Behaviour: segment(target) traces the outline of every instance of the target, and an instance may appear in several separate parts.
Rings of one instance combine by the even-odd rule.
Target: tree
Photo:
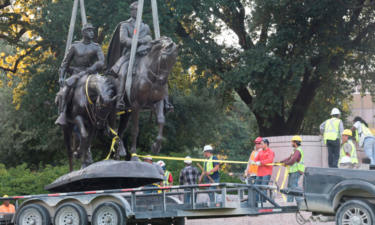
[[[325,93],[322,97],[337,102],[336,96],[346,94],[353,84],[363,80],[374,82],[373,62],[375,17],[374,5],[364,0],[351,0],[339,1],[329,0],[315,1],[311,0],[305,1],[282,0],[276,2],[272,0],[221,0],[217,1],[207,0],[193,1],[178,0],[166,2],[170,10],[164,14],[172,19],[167,26],[175,32],[184,43],[184,54],[181,58],[185,68],[195,65],[198,82],[203,86],[214,83],[219,86],[224,94],[234,90],[251,110],[256,118],[261,136],[291,135],[300,133],[304,121],[318,93]],[[214,38],[225,29],[230,30],[238,40],[238,45],[232,46],[217,43]],[[328,111],[318,113],[329,114]],[[251,10],[250,14],[245,12]]]

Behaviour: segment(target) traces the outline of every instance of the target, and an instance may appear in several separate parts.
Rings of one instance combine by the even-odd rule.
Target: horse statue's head
[[[147,48],[148,52],[147,57],[150,59],[147,66],[151,71],[157,78],[156,80],[157,84],[162,85],[166,84],[168,81],[168,77],[171,70],[176,62],[177,58],[178,52],[181,48],[181,44],[177,45],[173,42],[171,38],[167,37],[162,37],[154,41],[150,42]]]
[[[103,129],[108,116],[115,108],[117,98],[116,93],[116,86],[115,79],[110,76],[108,78],[98,75],[94,75],[90,83],[90,87],[89,89],[90,95],[95,103],[94,116],[93,120],[95,121],[95,127],[99,129]]]
[[[95,105],[96,107],[96,121],[95,126],[99,129],[103,129],[105,125],[105,121],[106,121],[109,114],[114,110],[117,97],[115,96],[112,98],[106,97],[102,97],[100,94],[99,97],[98,97]]]

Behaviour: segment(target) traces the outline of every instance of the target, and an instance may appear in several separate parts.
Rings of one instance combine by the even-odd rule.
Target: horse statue
[[[90,150],[91,139],[96,129],[101,129],[105,128],[108,115],[115,109],[116,97],[116,80],[112,77],[105,77],[97,74],[95,75],[85,75],[78,80],[74,91],[74,95],[70,106],[67,111],[68,121],[68,126],[63,128],[64,140],[69,161],[69,168],[71,173],[73,170],[73,154],[71,142],[73,129],[75,125],[77,126],[81,135],[81,139],[79,147],[79,153],[82,165],[81,168],[82,169],[93,163]]]
[[[121,139],[124,132],[127,128],[129,124],[130,118],[132,118],[132,128],[131,132],[132,138],[131,148],[130,150],[132,154],[131,161],[139,161],[137,155],[136,142],[139,130],[138,125],[139,117],[141,110],[153,110],[156,115],[159,128],[159,132],[155,142],[151,145],[151,150],[154,154],[158,154],[161,148],[162,136],[165,119],[163,111],[164,107],[164,98],[167,93],[167,85],[170,72],[176,62],[178,52],[182,45],[177,45],[168,37],[161,37],[160,39],[150,42],[147,48],[147,53],[141,60],[135,70],[135,76],[133,77],[130,101],[130,103],[126,95],[123,95],[123,100],[125,103],[126,108],[125,113],[120,115],[120,121],[118,129],[118,137]],[[109,120],[110,127],[115,128],[116,126],[116,114],[112,113]]]

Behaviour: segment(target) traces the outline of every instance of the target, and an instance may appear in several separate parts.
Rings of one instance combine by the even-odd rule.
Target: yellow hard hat
[[[353,136],[352,135],[352,131],[349,129],[345,129],[342,134],[343,135]]]
[[[6,197],[10,197],[7,195],[2,196],[5,198]]]
[[[300,136],[299,135],[295,135],[292,139],[291,141],[297,141],[302,142],[302,140]]]

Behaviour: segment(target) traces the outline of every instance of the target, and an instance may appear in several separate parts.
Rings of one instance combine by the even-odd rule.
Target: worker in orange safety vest
[[[247,168],[245,169],[245,173],[246,183],[248,184],[250,183],[252,179],[256,179],[257,175],[258,167],[259,166],[255,165],[248,164]],[[257,137],[254,142],[255,144],[255,150],[253,150],[248,161],[254,161],[255,158],[260,150],[262,150],[261,144],[262,138],[261,137]]]

